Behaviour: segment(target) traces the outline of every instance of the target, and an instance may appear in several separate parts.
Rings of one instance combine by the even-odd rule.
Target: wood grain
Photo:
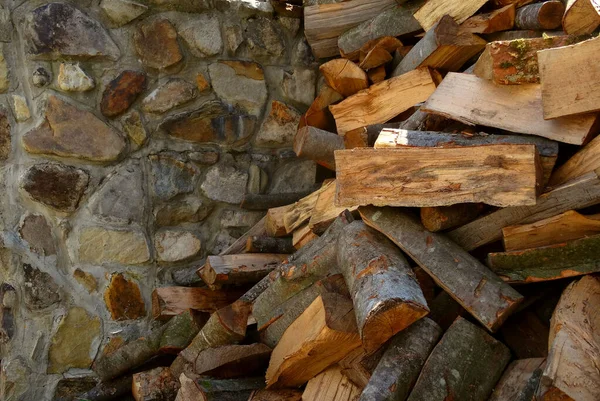
[[[550,186],[555,187],[594,171],[600,167],[600,136],[595,138],[581,149],[572,157],[555,171],[551,176],[549,183]]]
[[[600,16],[595,10],[590,0],[564,0],[566,8],[562,23],[564,31],[569,34],[576,35],[580,35],[591,34],[600,24]]]
[[[474,33],[494,33],[494,32],[510,30],[514,27],[515,17],[515,4],[510,4],[491,12],[479,14],[471,17],[461,24],[461,29],[464,31]]]
[[[152,310],[154,319],[166,319],[178,315],[186,310],[191,309],[200,311],[213,312],[235,301],[241,294],[239,291],[215,291],[204,288],[194,287],[158,287],[152,293]]]
[[[429,30],[445,15],[449,15],[459,24],[463,22],[472,15],[485,4],[487,0],[463,0],[459,1],[449,0],[429,0],[428,2],[415,12],[414,16],[419,22],[425,31]]]
[[[369,86],[367,75],[363,69],[351,61],[349,60],[339,58],[327,62],[321,65],[319,69],[326,82],[331,88],[345,97],[351,96],[361,90],[365,89]]]

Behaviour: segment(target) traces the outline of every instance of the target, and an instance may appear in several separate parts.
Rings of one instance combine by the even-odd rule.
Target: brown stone
[[[287,104],[277,101],[272,101],[270,113],[264,121],[254,140],[255,145],[265,147],[292,147],[294,138],[301,116],[299,112]]]
[[[198,73],[196,77],[196,84],[199,92],[202,93],[202,92],[210,90],[211,86],[209,82],[207,80],[204,74],[200,73]]]
[[[27,242],[33,251],[41,255],[47,256],[56,254],[55,246],[52,234],[51,228],[46,219],[42,215],[32,214],[28,214],[24,219],[19,230],[20,237]]]
[[[58,286],[52,277],[47,273],[43,272],[36,268],[25,263],[23,266],[24,278],[23,289],[25,305],[32,310],[39,310],[44,309],[59,302],[61,299],[60,291]]]
[[[98,284],[96,278],[91,274],[85,272],[79,268],[74,271],[73,275],[76,280],[82,285],[91,293],[97,290],[97,286]]]
[[[0,160],[6,160],[10,156],[11,150],[11,127],[7,115],[4,111],[0,111]]]
[[[140,292],[138,285],[133,282],[128,280],[121,273],[112,275],[110,283],[104,294],[104,299],[107,307],[113,319],[118,321],[143,318],[146,314],[145,305]]]
[[[52,95],[48,97],[44,123],[38,127],[26,133],[23,138],[24,147],[28,152],[38,154],[45,154],[104,162],[117,160],[126,147],[125,139],[114,129],[101,120],[89,111],[82,110]]]
[[[156,69],[164,69],[180,62],[183,58],[180,47],[177,41],[177,31],[168,19],[159,19],[152,21],[142,23],[134,34],[134,44],[137,52],[145,66]]]
[[[261,66],[255,62],[238,60],[240,61],[232,61],[224,60],[219,63],[224,64],[230,67],[234,70],[236,75],[242,76],[248,78],[261,81],[264,80],[264,72]]]
[[[88,184],[89,176],[85,171],[69,166],[53,163],[45,163],[30,167],[25,174],[22,180],[22,187],[34,200],[59,211],[66,212],[72,212],[76,210],[80,200]]]
[[[146,88],[146,75],[142,72],[128,70],[123,72],[109,83],[103,93],[101,104],[101,110],[102,114],[108,117],[114,117],[119,115],[126,111]]]

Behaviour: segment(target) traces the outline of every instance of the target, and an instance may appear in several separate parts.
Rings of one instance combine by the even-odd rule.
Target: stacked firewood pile
[[[354,0],[334,4],[304,5],[305,35],[316,57],[336,57],[319,67],[325,81],[317,98],[302,119],[294,144],[296,154],[317,161],[330,175],[314,193],[283,199],[266,195],[248,195],[241,207],[268,210],[266,217],[221,255],[208,257],[204,265],[194,267],[206,286],[156,288],[152,302],[155,319],[166,322],[149,336],[123,345],[97,359],[94,369],[104,381],[83,399],[119,394],[133,386],[135,400],[345,401],[528,400],[600,401],[600,276],[600,215],[594,206],[600,203],[600,145],[598,115],[600,108],[600,38],[594,38],[600,17],[590,0],[532,2],[527,0],[436,0],[422,1]],[[172,363],[151,369],[147,362],[158,356],[177,355]],[[283,12],[297,13],[301,4],[275,1]]]

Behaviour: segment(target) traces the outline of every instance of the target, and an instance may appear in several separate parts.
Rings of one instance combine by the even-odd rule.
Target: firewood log
[[[244,199],[240,205],[241,208],[249,210],[265,210],[286,205],[291,204],[308,195],[316,189],[312,188],[305,191],[287,193],[265,194],[252,194],[248,193],[244,195]]]
[[[287,236],[288,234],[285,228],[284,217],[287,212],[293,208],[293,204],[288,204],[290,205],[281,206],[268,209],[265,219],[265,230],[267,235],[274,237],[280,237]]]
[[[595,10],[590,0],[564,0],[566,8],[562,21],[562,25],[565,32],[569,34],[578,35],[591,34],[600,24],[600,16]]]
[[[374,84],[381,82],[385,80],[387,75],[386,69],[384,65],[377,67],[367,71],[367,74],[371,83]]]
[[[307,127],[300,128],[296,134],[294,141],[294,151],[298,157],[303,157],[313,160],[322,166],[335,171],[334,150],[344,149],[344,139],[340,136],[334,133],[325,131],[318,128],[306,126]]]
[[[206,349],[199,354],[194,363],[194,372],[199,375],[208,376],[215,378],[225,379],[248,376],[256,376],[265,372],[272,349],[267,346],[259,343],[248,345],[229,345],[213,348]]]
[[[252,394],[248,401],[302,401],[302,392],[298,390],[281,389],[283,390],[258,390],[252,393]]]
[[[240,254],[238,255],[212,256],[208,256],[204,265],[198,270],[198,274],[211,289],[219,288],[223,285],[234,285],[255,284],[276,268],[282,262],[289,256],[286,254]],[[231,290],[227,290],[223,293],[231,292]]]
[[[133,375],[132,391],[135,401],[171,400],[175,398],[179,389],[179,384],[176,378],[172,376],[172,375],[168,367],[159,367],[149,371],[137,373]]]
[[[249,396],[256,390],[264,387],[264,381],[261,377],[221,380],[201,377],[192,375],[182,374],[180,377],[181,388],[175,401],[247,401]]]
[[[266,217],[264,217],[239,238],[231,245],[220,253],[220,255],[224,255],[242,253],[244,250],[246,242],[249,237],[254,236],[266,235]]]
[[[476,204],[458,204],[449,206],[435,207],[424,207],[420,209],[421,222],[428,231],[435,232],[443,231],[466,224],[476,219],[485,209],[485,205],[480,203]]]
[[[549,327],[532,311],[526,309],[510,317],[501,328],[500,332],[503,343],[509,347],[514,355],[519,359],[534,358],[545,358],[548,354],[548,341]]]
[[[486,3],[486,0],[468,0],[457,2],[449,0],[430,0],[415,13],[414,16],[419,22],[425,31],[429,31],[440,19],[446,15],[450,16],[459,24],[463,22],[474,14],[480,8]]]
[[[521,7],[522,7],[535,1],[536,0],[493,0],[493,4],[497,6],[502,7],[510,4],[514,4],[516,8]]]
[[[302,128],[306,126],[310,126],[332,132],[336,130],[335,121],[329,110],[328,106],[336,103],[342,100],[344,97],[333,89],[326,85],[323,85],[319,93],[305,114],[301,118],[298,128]]]
[[[450,399],[470,401],[483,401],[487,400],[510,359],[510,352],[504,345],[493,338],[483,330],[464,319],[459,317],[448,330],[436,346],[427,360],[415,385],[407,401],[442,401]]]
[[[567,182],[582,176],[595,170],[600,168],[600,137],[596,137],[581,149],[572,157],[552,174],[548,184],[552,187],[556,187],[564,184]]]
[[[343,375],[340,367],[336,365],[328,369],[309,380],[302,395],[302,401],[355,401],[360,394],[360,389],[351,382]]]
[[[517,10],[516,15],[515,24],[517,28],[525,30],[549,30],[559,28],[562,23],[562,19],[565,9],[565,7],[560,0],[551,0],[533,4],[522,7]]]
[[[346,132],[343,137],[344,141],[345,149],[352,149],[358,147],[373,147],[376,140],[379,135],[381,130],[385,128],[398,128],[402,123],[387,123],[383,124],[375,124],[362,127]]]
[[[429,312],[425,298],[410,266],[398,248],[383,235],[358,220],[347,226],[339,238],[337,245],[337,261],[352,297],[359,332],[365,351],[370,354],[381,347],[386,341],[424,316]]]
[[[340,58],[338,59],[334,59],[323,64],[319,68],[328,86],[345,97],[350,96],[362,90],[368,88],[368,77],[364,70],[350,60]]]
[[[347,377],[351,382],[362,390],[365,388],[371,377],[373,372],[381,359],[387,347],[385,346],[379,348],[376,352],[370,354],[366,353],[363,347],[359,347],[344,357],[338,364],[342,370],[342,374]]]
[[[230,291],[213,290],[197,287],[158,287],[152,293],[152,312],[155,319],[162,320],[166,320],[183,312],[190,309],[205,312],[213,312],[235,301],[242,293],[236,290]]]
[[[437,283],[490,331],[494,332],[524,299],[521,295],[505,283],[480,262],[443,235],[426,231],[418,220],[405,212],[388,208],[360,207],[359,211],[365,223],[381,232],[389,238],[430,274]]]
[[[392,339],[379,363],[373,373],[369,382],[360,397],[358,401],[372,401],[405,400],[409,395],[411,390],[417,379],[426,360],[442,334],[441,328],[434,322],[427,318],[420,320],[405,330],[399,333]]]
[[[266,236],[249,236],[246,243],[245,253],[261,253],[290,254],[296,251],[294,247],[293,248],[292,238],[288,237],[286,238],[277,238]]]
[[[477,34],[480,33],[494,33],[494,32],[510,30],[514,27],[516,13],[514,4],[510,4],[488,13],[481,14],[471,17],[461,24],[461,30]]]
[[[283,216],[284,227],[287,234],[290,234],[309,220],[313,209],[320,194],[324,191],[327,186],[327,182],[325,182],[321,188],[296,202],[287,209],[286,210]]]
[[[125,395],[131,394],[132,386],[132,375],[127,375],[111,381],[101,381],[92,389],[78,396],[75,400],[98,401],[110,401],[114,400],[121,401]]]
[[[530,401],[534,399],[535,393],[540,381],[542,373],[546,362],[546,358],[532,358],[528,359],[522,359],[514,361],[509,365],[496,386],[489,400],[490,401]]]
[[[334,202],[335,200],[336,185],[335,181],[331,181],[327,186],[320,194],[314,207],[309,222],[309,227],[315,234],[322,234],[345,209],[353,213],[358,207],[337,207]]]
[[[294,247],[298,250],[309,244],[309,243],[318,238],[318,236],[312,231],[307,223],[297,229],[293,233],[293,243]]]

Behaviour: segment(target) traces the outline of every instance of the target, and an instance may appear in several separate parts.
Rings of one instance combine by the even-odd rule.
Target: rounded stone
[[[201,240],[194,234],[188,231],[170,230],[165,230],[158,233],[155,238],[155,245],[157,252],[159,261],[166,262],[176,262],[185,260],[195,256],[201,251]]]

